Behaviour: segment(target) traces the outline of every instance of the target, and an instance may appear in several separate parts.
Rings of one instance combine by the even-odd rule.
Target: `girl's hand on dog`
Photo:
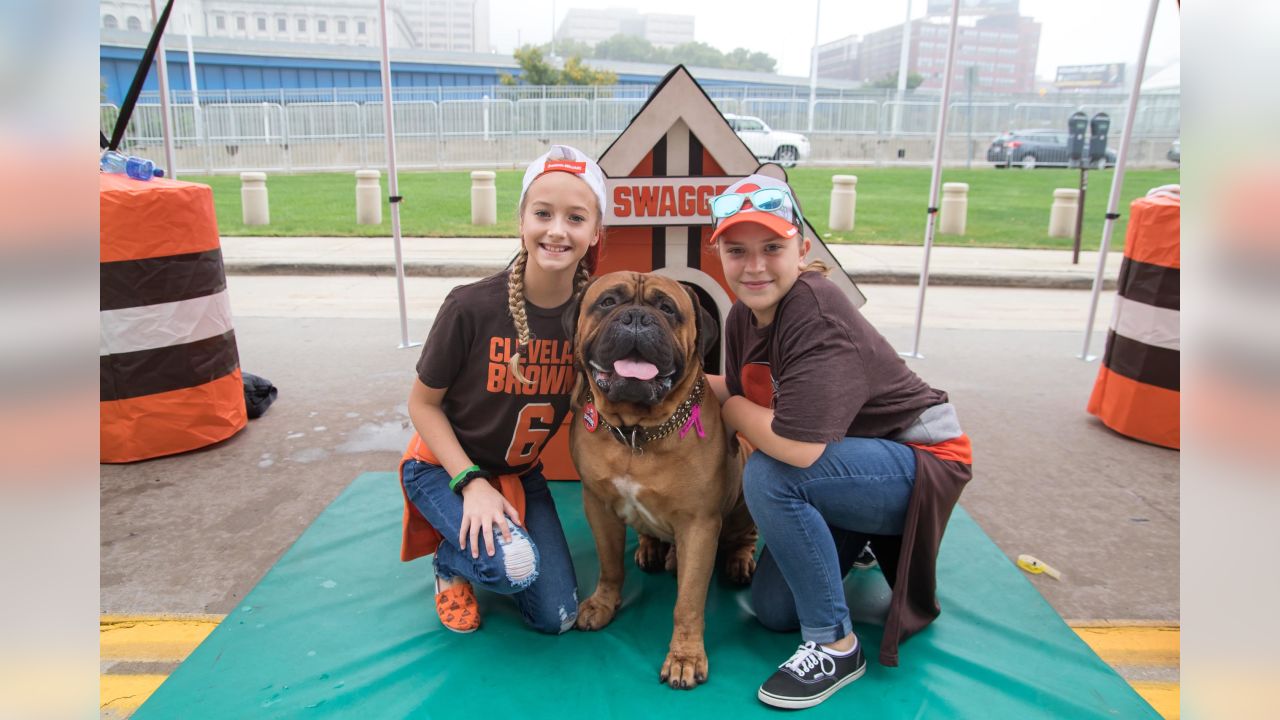
[[[493,527],[497,525],[506,541],[511,542],[510,522],[520,525],[518,514],[515,509],[505,497],[487,482],[472,482],[462,489],[463,501],[463,516],[458,540],[460,548],[466,550],[469,546],[473,558],[479,558],[479,541],[482,534],[488,556],[493,557],[496,551]]]

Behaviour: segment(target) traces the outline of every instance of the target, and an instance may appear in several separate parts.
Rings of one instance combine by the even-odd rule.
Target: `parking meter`
[[[1105,163],[1106,148],[1110,122],[1109,116],[1105,113],[1099,112],[1090,120],[1089,127],[1090,132],[1088,153],[1090,163],[1095,163],[1101,160]]]
[[[1089,129],[1088,116],[1082,112],[1075,112],[1068,120],[1068,155],[1072,166],[1078,166],[1084,155],[1085,139]]]

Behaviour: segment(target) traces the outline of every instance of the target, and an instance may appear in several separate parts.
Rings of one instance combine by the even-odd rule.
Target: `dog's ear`
[[[698,295],[690,285],[684,284],[685,290],[689,295],[694,309],[696,333],[696,343],[699,359],[703,360],[714,347],[719,338],[718,327],[714,317],[703,305]]]
[[[575,294],[574,299],[564,311],[561,319],[563,328],[567,337],[572,341],[576,340],[576,330],[582,301],[590,288],[597,279],[593,278],[584,287],[580,293]]]

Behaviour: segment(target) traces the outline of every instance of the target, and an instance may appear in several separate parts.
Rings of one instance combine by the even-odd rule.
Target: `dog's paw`
[[[707,681],[708,675],[708,660],[703,648],[699,645],[698,647],[689,649],[673,649],[668,653],[660,671],[660,682],[667,684],[672,688],[679,689],[691,689]]]
[[[639,541],[634,557],[636,565],[642,570],[648,573],[661,572],[664,568],[665,560],[670,547],[668,544],[651,536],[640,534]]]
[[[675,545],[671,544],[667,550],[664,562],[664,569],[672,575],[677,575],[678,566],[677,557],[677,551]]]
[[[602,598],[599,593],[595,593],[579,604],[577,619],[575,623],[576,629],[590,631],[602,629],[610,623],[615,615],[620,604],[620,600],[613,599],[612,597]]]
[[[732,584],[744,586],[750,583],[756,568],[755,550],[754,545],[740,547],[729,553],[724,562],[723,569],[725,576]]]

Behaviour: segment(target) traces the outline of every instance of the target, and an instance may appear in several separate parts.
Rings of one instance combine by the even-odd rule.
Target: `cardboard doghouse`
[[[621,134],[597,160],[606,176],[606,223],[608,230],[596,274],[625,270],[659,273],[691,286],[717,322],[720,340],[705,360],[708,373],[724,373],[723,331],[719,333],[736,298],[725,281],[717,251],[708,245],[713,223],[708,201],[738,180],[756,172],[786,181],[786,170],[773,163],[762,165],[733,130],[714,103],[682,64],[667,74]],[[822,260],[833,270],[830,279],[843,289],[857,308],[863,306],[865,298],[806,220],[803,231],[811,242],[810,259]],[[542,455],[548,479],[579,479],[568,452],[568,426],[551,439]],[[570,414],[565,425],[578,419]]]

